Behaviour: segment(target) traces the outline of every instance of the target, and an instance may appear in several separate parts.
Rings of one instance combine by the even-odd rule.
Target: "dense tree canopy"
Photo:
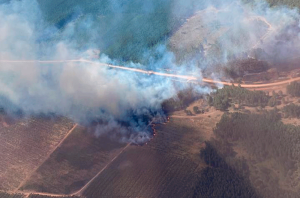
[[[214,93],[208,97],[208,103],[218,109],[222,110],[226,110],[229,106],[229,102],[237,103],[242,105],[251,106],[261,106],[263,107],[267,105],[270,97],[264,92],[262,91],[251,91],[243,88],[239,86],[238,87],[234,86],[225,86],[221,89],[219,89]]]

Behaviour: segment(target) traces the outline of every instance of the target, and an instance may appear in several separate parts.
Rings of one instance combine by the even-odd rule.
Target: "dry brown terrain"
[[[155,138],[146,145],[142,146],[130,146],[97,177],[86,189],[82,194],[90,198],[99,197],[191,197],[193,194],[194,186],[197,179],[197,174],[204,166],[200,158],[200,150],[203,146],[203,142],[212,136],[212,129],[219,120],[223,112],[211,110],[211,112],[195,116],[186,116],[182,110],[173,114],[168,123],[155,126],[156,132]],[[198,101],[199,105],[203,101]]]
[[[66,139],[61,145],[50,157],[29,179],[21,188],[23,191],[33,191],[60,194],[70,194],[78,190],[82,187],[100,171],[112,158],[118,154],[122,148],[127,145],[110,140],[108,137],[103,136],[98,138],[91,132],[89,132],[85,127],[79,126]]]
[[[72,127],[75,124],[66,118],[46,119],[48,118],[26,118],[12,121],[2,114],[2,123],[0,127],[0,190],[13,190],[17,188],[26,177],[30,175],[33,170],[39,166],[56,147]]]
[[[206,10],[200,11],[194,15],[194,16],[187,20],[185,24],[180,27],[178,31],[170,38],[170,46],[173,51],[180,56],[183,54],[187,54],[191,53],[193,49],[199,49],[204,44],[204,51],[211,47],[216,41],[220,37],[226,33],[231,28],[223,26],[217,27],[212,31],[210,26],[216,25],[214,23],[216,11],[207,9]],[[211,18],[206,17],[209,13]]]

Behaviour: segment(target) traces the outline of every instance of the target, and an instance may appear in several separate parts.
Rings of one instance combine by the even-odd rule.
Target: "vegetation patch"
[[[67,194],[77,191],[83,186],[105,166],[125,145],[125,144],[113,141],[105,136],[95,137],[95,136],[92,130],[89,134],[89,130],[86,127],[78,126],[54,153],[50,157],[30,178],[21,189],[24,190],[34,190],[40,192]]]
[[[229,165],[225,160],[218,152],[210,142],[205,142],[205,149],[201,150],[201,158],[204,160],[208,167],[203,170],[199,176],[197,185],[196,185],[193,197],[215,197],[232,198],[230,197],[256,198],[260,197],[255,191],[250,182],[248,177],[242,175],[234,168]],[[250,169],[245,164],[245,161],[240,161],[240,167],[245,172]]]
[[[291,103],[291,104],[284,106],[282,111],[283,111],[285,119],[286,118],[300,118],[300,106],[298,105],[293,104],[295,103]]]
[[[195,90],[191,88],[187,88],[189,89],[182,90],[178,92],[177,96],[164,101],[162,104],[162,106],[163,110],[167,113],[184,109],[190,104],[196,100],[202,97],[199,93],[198,95]]]
[[[221,121],[217,124],[214,133],[218,139],[224,143],[214,144],[218,146],[218,151],[224,151],[229,149],[223,149],[222,145],[235,145],[236,148],[244,150],[247,154],[243,155],[250,156],[247,161],[248,166],[251,166],[250,176],[252,184],[263,197],[297,197],[297,192],[293,190],[299,189],[298,172],[299,167],[300,155],[299,151],[300,127],[283,124],[280,120],[280,116],[276,110],[272,110],[261,114],[225,113],[222,117]],[[292,182],[293,188],[289,187]],[[226,159],[230,161],[231,156]]]
[[[270,98],[265,92],[261,91],[251,91],[241,87],[232,85],[233,86],[225,86],[221,89],[217,89],[217,91],[209,96],[208,97],[208,104],[209,102],[210,106],[214,106],[217,109],[221,110],[225,110],[229,107],[231,102],[241,105],[249,106],[254,107],[259,106],[263,107],[267,106],[268,103]]]
[[[299,83],[295,81],[291,83],[287,86],[287,93],[295,97],[300,97],[300,83]]]
[[[252,73],[257,73],[266,71],[269,67],[268,63],[265,61],[258,60],[253,58],[249,58],[245,59],[237,59],[229,61],[225,67],[223,67],[226,75],[234,79],[239,77],[243,77],[245,74]]]

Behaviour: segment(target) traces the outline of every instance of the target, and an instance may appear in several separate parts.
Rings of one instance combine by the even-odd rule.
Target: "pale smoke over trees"
[[[87,4],[80,1],[63,1],[72,3],[73,7],[71,11],[67,9],[69,5],[53,7],[49,4],[55,5],[54,1],[14,0],[5,2],[0,4],[0,60],[61,60],[85,58],[93,58],[95,61],[122,64],[127,66],[154,70],[158,70],[164,67],[176,69],[180,68],[181,73],[186,74],[191,71],[200,76],[200,69],[192,65],[183,65],[177,67],[174,54],[165,47],[169,36],[184,23],[186,18],[192,15],[197,10],[210,6],[217,5],[222,9],[230,5],[229,10],[216,16],[212,15],[215,21],[222,25],[229,25],[233,31],[218,40],[221,47],[221,56],[220,61],[227,61],[227,54],[234,54],[249,48],[249,41],[243,45],[233,45],[232,41],[236,39],[245,41],[238,36],[242,31],[246,37],[255,38],[254,24],[248,24],[247,19],[248,15],[262,15],[278,30],[285,28],[281,24],[294,24],[299,17],[297,11],[284,8],[270,9],[266,4],[258,4],[252,8],[239,4],[229,4],[233,1],[222,1],[222,5],[215,1],[175,1],[167,0],[158,2],[149,0],[145,1],[94,1]],[[28,63],[8,63],[0,62],[0,105],[8,111],[14,111],[20,109],[27,115],[45,113],[53,113],[69,117],[80,122],[85,122],[92,119],[101,120],[106,127],[100,127],[99,133],[106,133],[111,130],[118,130],[126,133],[131,130],[135,134],[141,132],[153,117],[163,118],[161,103],[167,99],[176,95],[177,90],[184,88],[184,85],[175,85],[171,79],[138,74],[133,72],[124,72],[84,63],[67,62],[54,64]],[[275,33],[264,46],[267,53],[272,54],[272,40],[277,38]],[[290,43],[299,44],[299,40],[296,36]],[[95,58],[93,50],[100,50],[100,55]],[[196,88],[200,93],[209,91],[209,89]],[[205,17],[209,21],[210,14]]]

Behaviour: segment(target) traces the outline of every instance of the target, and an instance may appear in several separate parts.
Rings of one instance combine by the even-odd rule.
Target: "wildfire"
[[[161,123],[165,125],[166,124],[170,122],[170,117],[169,118],[168,116],[166,121],[167,122]]]

